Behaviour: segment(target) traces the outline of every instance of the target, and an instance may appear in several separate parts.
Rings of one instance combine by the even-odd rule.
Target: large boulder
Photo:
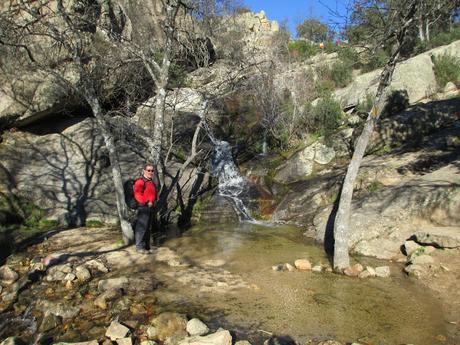
[[[406,90],[409,103],[412,104],[429,97],[435,93],[438,87],[433,69],[432,57],[446,53],[460,58],[460,41],[456,41],[449,45],[436,48],[397,64],[390,87],[391,90]],[[378,86],[379,76],[382,70],[377,70],[357,76],[353,82],[345,88],[334,91],[335,98],[340,101],[343,107],[348,107],[356,105],[361,102],[366,102],[366,95],[374,95]]]
[[[426,174],[419,178],[407,179],[398,184],[386,187],[353,202],[349,230],[348,243],[350,248],[360,254],[386,259],[399,258],[401,253],[400,247],[419,229],[417,224],[422,221],[426,223],[432,223],[444,226],[455,226],[460,224],[460,216],[457,211],[460,207],[460,197],[459,178],[454,165],[448,165],[431,173]],[[314,217],[314,223],[316,231],[315,236],[318,241],[322,242],[331,240],[333,222],[330,221],[334,211],[332,207],[328,207]]]

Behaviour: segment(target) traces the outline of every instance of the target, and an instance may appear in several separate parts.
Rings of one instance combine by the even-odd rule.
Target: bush
[[[458,81],[460,74],[460,60],[456,57],[450,55],[446,53],[432,57],[434,65],[434,71],[438,85],[438,86],[442,88],[450,81],[454,82]]]
[[[295,58],[302,60],[306,59],[319,53],[320,49],[318,45],[306,41],[300,40],[296,40],[298,41],[290,41],[288,44],[288,49],[292,56]]]
[[[340,104],[336,101],[329,97],[327,97],[320,100],[316,106],[311,109],[311,119],[310,126],[313,132],[317,132],[323,136],[328,137],[333,131],[339,127],[342,114],[342,110]]]
[[[330,68],[330,77],[334,82],[336,87],[344,87],[351,83],[352,79],[352,69],[344,63],[342,62],[335,62]]]
[[[384,50],[380,50],[375,54],[374,54],[364,63],[362,68],[362,72],[369,72],[382,67],[386,64],[389,58],[389,56]]]

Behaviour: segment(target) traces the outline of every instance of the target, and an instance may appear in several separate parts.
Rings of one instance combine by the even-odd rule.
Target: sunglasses
[[[151,169],[147,169],[144,171],[148,172],[152,172],[155,170]]]

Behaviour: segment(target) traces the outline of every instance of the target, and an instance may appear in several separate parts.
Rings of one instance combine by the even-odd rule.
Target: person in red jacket
[[[134,198],[139,205],[138,208],[135,229],[135,234],[136,252],[145,254],[150,253],[150,230],[153,218],[153,207],[157,197],[157,193],[155,185],[153,181],[154,172],[154,168],[152,164],[148,163],[144,165],[144,166],[141,178],[137,179],[134,184]]]

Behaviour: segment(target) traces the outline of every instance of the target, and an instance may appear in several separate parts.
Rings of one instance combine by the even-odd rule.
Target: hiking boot
[[[149,251],[145,249],[141,248],[136,248],[136,252],[140,254],[149,254]]]

